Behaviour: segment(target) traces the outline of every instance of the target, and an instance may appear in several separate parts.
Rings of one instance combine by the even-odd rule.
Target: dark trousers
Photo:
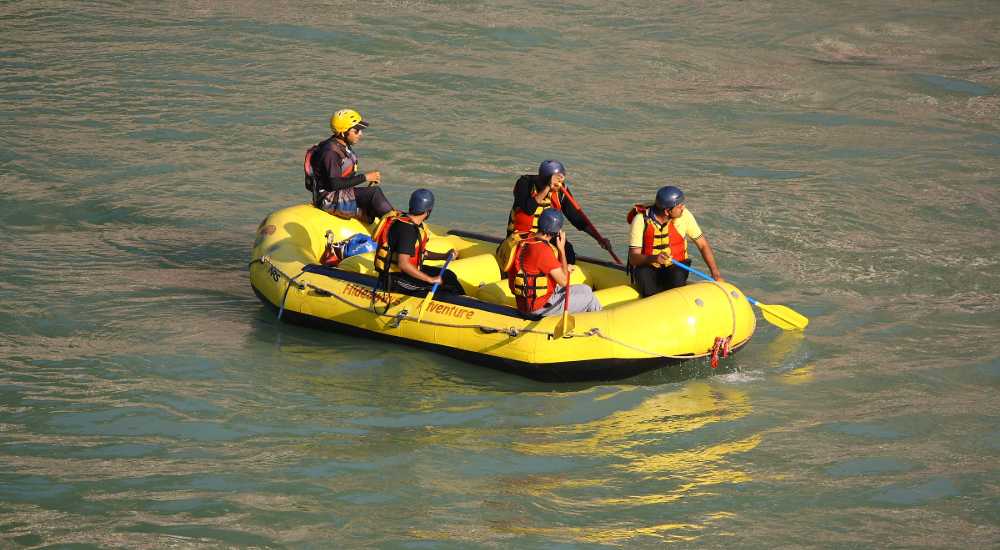
[[[393,210],[393,208],[379,186],[361,187],[360,186],[355,188],[356,199],[359,207],[370,219],[383,216],[387,213]]]
[[[433,285],[420,280],[415,279],[401,272],[392,272],[391,277],[393,290],[398,291],[402,290],[406,291],[423,290],[429,291]],[[465,292],[455,274],[451,271],[447,269],[442,276],[442,281],[438,288],[438,292],[446,292],[458,295],[464,295]],[[422,272],[433,277],[439,275],[441,271],[441,267],[435,267],[425,266],[420,268]]]
[[[393,210],[393,208],[379,186],[375,186],[363,187],[359,186],[354,188],[355,198],[359,211],[359,216],[365,218],[366,223],[370,223],[374,218],[383,216],[387,213]],[[325,190],[320,196],[322,197],[326,192]],[[320,208],[320,203],[314,205]]]
[[[576,259],[575,250],[572,244],[567,240],[565,244],[565,251],[568,264],[576,264]],[[552,244],[555,244],[554,239]]]
[[[674,288],[685,285],[689,274],[686,270],[673,265],[657,268],[648,265],[632,269],[632,280],[635,288],[643,298]],[[690,266],[692,260],[688,259],[681,263]]]

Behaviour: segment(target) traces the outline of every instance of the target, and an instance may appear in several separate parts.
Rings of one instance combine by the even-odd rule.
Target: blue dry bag
[[[342,250],[342,259],[356,255],[370,252],[374,252],[377,248],[375,241],[367,235],[362,233],[358,233],[349,238],[345,243]]]

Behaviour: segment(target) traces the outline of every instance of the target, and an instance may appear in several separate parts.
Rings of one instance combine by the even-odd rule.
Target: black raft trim
[[[471,239],[497,244],[501,243],[504,239],[474,232],[453,229],[446,232],[447,234],[457,236],[462,238]],[[626,271],[625,267],[612,262],[585,256],[577,255],[577,262],[583,262],[610,268],[622,271]]]
[[[433,301],[451,304],[530,321],[540,321],[544,316],[523,313],[512,307],[495,304],[464,295],[457,295],[439,289],[434,296]],[[335,267],[316,264],[309,264],[304,267],[303,271],[350,282],[369,288],[373,287],[376,280],[374,276],[341,270]],[[425,297],[428,290],[418,289],[412,290],[396,288],[391,293],[419,297]]]

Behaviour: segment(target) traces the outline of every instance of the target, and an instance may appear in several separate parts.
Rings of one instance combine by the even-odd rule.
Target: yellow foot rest
[[[449,265],[449,270],[456,274],[466,293],[471,296],[478,297],[478,292],[480,287],[500,280],[500,273],[495,258],[489,254],[484,254],[455,260]],[[368,253],[348,257],[337,266],[346,271],[372,275],[375,273],[374,266],[374,253]],[[428,262],[428,265],[443,264],[442,260],[435,262]],[[505,288],[507,281],[503,281]]]
[[[516,300],[509,288],[508,281],[506,279],[482,285],[477,289],[476,297],[481,300],[490,303],[512,307],[516,307]]]
[[[595,295],[604,309],[614,305],[632,301],[639,298],[639,294],[635,289],[628,285],[620,285],[599,290],[594,292]]]
[[[349,257],[340,262],[337,267],[346,271],[374,275],[375,271],[374,266],[374,258],[375,252],[360,254]]]
[[[449,268],[457,277],[467,294],[481,299],[478,294],[481,287],[500,281],[500,272],[495,257],[491,254],[480,254],[473,256],[460,258],[451,262]],[[507,281],[502,281],[505,287]]]

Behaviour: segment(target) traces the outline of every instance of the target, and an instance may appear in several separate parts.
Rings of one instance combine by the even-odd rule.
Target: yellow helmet
[[[362,119],[361,114],[354,110],[348,109],[342,109],[334,113],[330,120],[330,124],[332,131],[336,134],[343,134],[355,126],[360,126],[363,128],[368,128],[368,123]]]

